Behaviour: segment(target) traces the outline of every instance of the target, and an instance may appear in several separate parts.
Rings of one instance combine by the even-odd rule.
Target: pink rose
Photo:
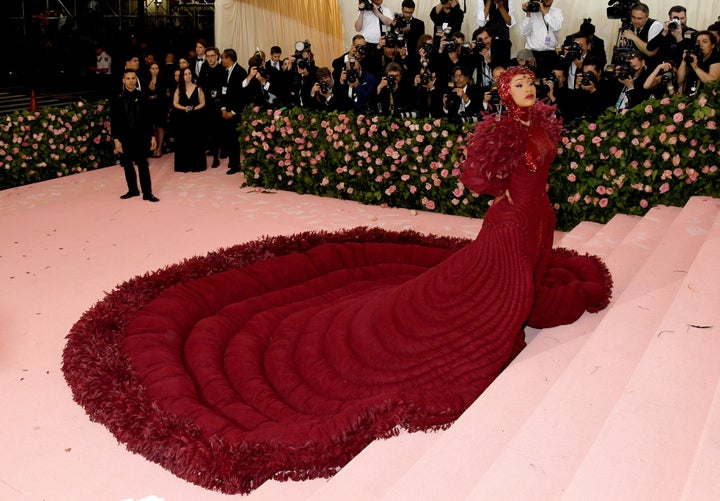
[[[683,121],[684,119],[684,117],[682,113],[678,112],[673,115],[673,120],[675,123],[679,123]]]
[[[604,198],[602,198],[601,200],[600,198],[599,205],[602,209],[603,208],[607,207],[608,203],[608,199]]]
[[[648,207],[648,201],[646,199],[642,199],[639,203],[640,206],[644,209]]]
[[[652,105],[648,104],[644,109],[646,113],[652,113],[653,109]]]

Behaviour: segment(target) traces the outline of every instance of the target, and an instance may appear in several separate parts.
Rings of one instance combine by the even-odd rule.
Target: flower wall
[[[104,102],[92,104],[79,103],[61,108],[49,107],[33,112],[26,111],[14,113],[0,119],[0,190],[116,164],[117,160],[113,152],[113,145],[109,132],[110,123],[107,107]]]
[[[720,161],[720,135],[717,122],[720,105],[719,85],[706,87],[701,95],[692,100],[682,97],[649,100],[619,116],[609,112],[599,118],[596,123],[584,123],[562,140],[562,152],[555,162],[555,170],[551,172],[549,194],[556,207],[559,227],[568,229],[582,219],[605,223],[616,213],[641,215],[654,205],[682,205],[693,195],[720,196],[720,179],[717,172]]]
[[[404,119],[346,114],[318,114],[304,110],[262,111],[256,108],[245,112],[240,134],[246,185],[355,200],[360,202],[478,217],[484,216],[490,198],[472,193],[459,182],[458,176],[467,137],[475,125],[435,119]],[[692,195],[720,196],[717,116],[720,100],[716,86],[706,86],[702,95],[692,100],[682,97],[648,101],[620,116],[610,111],[593,123],[583,123],[575,130],[566,132],[549,177],[549,194],[557,212],[559,229],[568,230],[582,220],[606,222],[617,213],[642,215],[654,205],[684,205]]]

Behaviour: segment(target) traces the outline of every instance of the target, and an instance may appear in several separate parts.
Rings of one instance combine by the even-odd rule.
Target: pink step
[[[494,499],[501,496],[515,498],[558,498],[564,493],[624,390],[628,380],[633,374],[648,346],[657,333],[662,319],[675,297],[720,208],[720,201],[704,198],[692,198],[668,230],[667,234],[638,271],[636,276],[616,301],[580,351],[537,406],[523,427],[495,459],[468,496]],[[512,472],[512,482],[508,482],[508,472]]]
[[[565,493],[570,498],[582,498],[593,492],[601,492],[611,498],[656,499],[680,499],[691,472],[699,480],[704,478],[716,484],[705,491],[699,486],[693,499],[717,499],[720,492],[720,471],[714,464],[692,466],[704,434],[706,452],[720,453],[720,442],[710,443],[705,431],[712,433],[720,427],[720,421],[708,419],[720,379],[720,241],[720,215],[700,250],[669,309],[650,339],[646,350],[599,434]]]

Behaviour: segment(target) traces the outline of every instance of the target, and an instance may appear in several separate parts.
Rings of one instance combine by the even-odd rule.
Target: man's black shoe
[[[139,196],[140,194],[141,193],[132,192],[128,192],[120,196],[121,199],[127,199]]]
[[[226,173],[227,175],[231,175],[240,172],[239,169],[235,168],[230,168]]]
[[[152,202],[159,202],[160,200],[160,199],[151,194],[152,195],[143,195],[143,200],[149,201]]]
[[[219,155],[220,158],[223,159],[227,158],[229,153],[221,151]]]
[[[219,167],[220,163],[218,159],[216,158],[212,161],[211,168],[215,168]]]

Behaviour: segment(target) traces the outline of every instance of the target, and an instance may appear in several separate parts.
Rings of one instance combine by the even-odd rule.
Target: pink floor
[[[154,192],[162,201],[154,204],[139,199],[119,200],[125,189],[121,167],[114,167],[0,192],[0,225],[3,235],[0,254],[0,332],[0,386],[6,410],[0,413],[2,453],[0,457],[0,500],[117,500],[155,495],[169,501],[227,498],[186,483],[141,457],[127,452],[103,426],[90,422],[81,407],[74,403],[60,371],[65,336],[81,314],[117,284],[134,276],[189,257],[265,235],[289,234],[309,230],[334,230],[366,225],[395,230],[410,229],[428,233],[473,237],[479,230],[482,221],[429,213],[361,205],[357,203],[282,192],[261,194],[250,188],[240,189],[241,175],[227,176],[225,166],[200,173],[174,173],[171,154],[151,162]]]
[[[720,200],[696,196],[684,207],[654,207],[645,217],[617,216],[606,225],[584,223],[555,239],[564,246],[603,257],[615,279],[614,299],[607,310],[555,329],[527,330],[529,345],[450,429],[438,433],[402,435],[391,440],[374,442],[329,481],[266,482],[247,498],[266,500],[362,500],[549,499],[720,500],[720,265]],[[0,225],[3,235],[0,253],[0,387],[5,408],[0,415],[0,500],[93,500],[158,499],[188,501],[229,498],[187,483],[140,456],[127,452],[103,426],[91,422],[73,399],[60,370],[64,338],[77,318],[119,282],[177,261],[263,236],[367,226],[466,237],[475,237],[482,221],[429,213],[378,207],[284,192],[266,193],[239,187],[242,177],[225,175],[225,166],[202,173],[173,173],[171,155],[151,163],[157,204],[117,198],[126,190],[119,166],[0,192]]]

